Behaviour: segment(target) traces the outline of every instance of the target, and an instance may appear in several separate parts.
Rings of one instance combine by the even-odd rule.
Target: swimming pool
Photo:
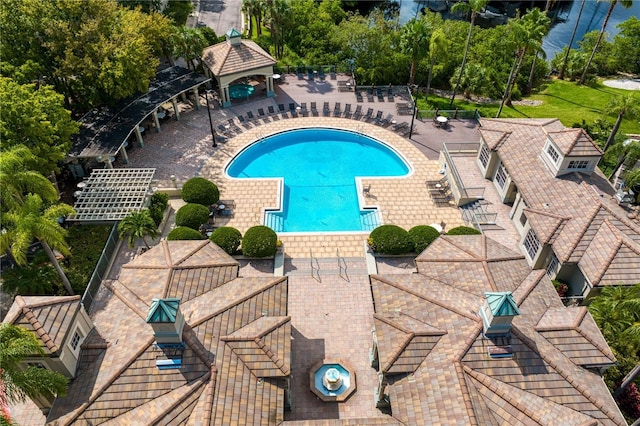
[[[282,211],[268,211],[264,219],[266,225],[278,232],[370,231],[380,223],[377,209],[362,209],[359,204],[356,177],[406,176],[410,171],[410,166],[390,147],[370,137],[359,133],[343,130],[319,128],[286,131],[263,139],[249,146],[230,162],[226,170],[228,176],[235,178],[282,178],[284,183],[281,205]]]

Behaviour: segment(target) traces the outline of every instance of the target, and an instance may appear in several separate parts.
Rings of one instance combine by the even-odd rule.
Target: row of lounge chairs
[[[363,102],[364,100],[363,94],[366,95],[368,102],[374,102],[376,97],[378,102],[385,102],[385,96],[388,102],[394,102],[395,98],[392,87],[387,87],[385,91],[383,88],[377,87],[370,87],[366,91],[360,90],[356,90],[355,93],[357,102]]]
[[[321,81],[325,81],[326,77],[325,71],[323,67],[318,67],[317,71],[312,68],[308,67],[306,69],[307,78],[309,81],[313,81],[318,78]],[[305,75],[305,67],[299,66],[296,73],[300,80],[304,79]],[[336,74],[332,66],[329,74],[331,79],[334,80],[336,79]]]
[[[431,198],[435,204],[448,204],[451,199],[451,193],[449,185],[446,177],[442,177],[441,179],[437,180],[427,180],[426,184]]]

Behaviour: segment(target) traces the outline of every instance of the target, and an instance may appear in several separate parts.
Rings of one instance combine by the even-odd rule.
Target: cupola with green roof
[[[184,317],[179,307],[180,302],[180,298],[167,298],[161,299],[153,298],[146,320],[153,328],[155,338],[158,344],[177,344],[182,343],[182,334],[184,323]]]
[[[520,315],[520,312],[514,299],[511,292],[506,292],[485,292],[485,301],[480,309],[479,314],[483,322],[483,331],[485,336],[494,335],[509,335],[512,321],[515,316]]]
[[[230,30],[226,32],[225,36],[228,43],[232,46],[239,45],[241,42],[241,34],[237,29],[233,28],[230,29]]]

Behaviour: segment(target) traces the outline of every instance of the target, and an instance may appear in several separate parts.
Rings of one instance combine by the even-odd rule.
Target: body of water
[[[557,16],[548,35],[543,42],[543,48],[549,61],[569,43],[579,12],[582,0],[557,1],[549,16]],[[581,40],[584,34],[591,31],[601,29],[610,4],[608,1],[586,0],[585,4],[572,47],[577,47],[577,42]],[[404,23],[417,16],[419,12],[425,8],[440,12],[445,19],[460,19],[450,15],[448,11],[453,2],[449,0],[399,0],[400,8],[400,22]],[[611,38],[618,33],[617,25],[633,16],[640,17],[640,0],[634,0],[630,8],[624,8],[618,1],[607,24],[607,32]],[[491,10],[505,13],[509,16],[515,16],[515,11],[519,8],[529,8],[532,2],[528,1],[491,1],[490,6]],[[544,1],[540,1],[535,4],[542,9],[546,6]],[[487,25],[492,23],[479,19],[479,25]]]
[[[260,140],[246,149],[229,164],[226,174],[235,178],[282,178],[284,182],[281,204],[282,211],[267,213],[264,224],[279,232],[324,232],[347,231],[369,231],[379,225],[378,212],[374,209],[360,209],[356,178],[368,176],[404,176],[410,172],[410,167],[397,153],[386,145],[360,133],[331,129],[321,129],[317,128],[288,131]]]

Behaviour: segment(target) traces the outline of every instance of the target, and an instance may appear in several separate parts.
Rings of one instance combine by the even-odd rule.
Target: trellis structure
[[[151,182],[156,168],[125,168],[123,169],[102,169],[94,170],[88,179],[83,182],[83,186],[77,197],[74,207],[76,214],[66,219],[69,221],[92,223],[112,223],[120,220],[127,216],[130,212],[139,211],[145,207],[151,194]]]

